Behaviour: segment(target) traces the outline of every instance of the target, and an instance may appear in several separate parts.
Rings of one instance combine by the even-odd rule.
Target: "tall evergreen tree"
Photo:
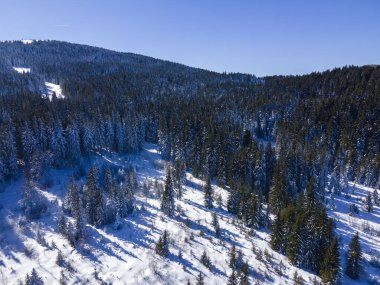
[[[199,273],[196,280],[196,285],[205,285],[203,274],[204,273],[200,272]]]
[[[364,201],[364,207],[368,213],[371,213],[373,209],[373,207],[372,196],[370,192],[368,192],[367,196]]]
[[[339,246],[337,238],[335,237],[325,255],[321,266],[320,275],[324,284],[330,284],[332,285],[339,284],[340,270],[340,265]]]
[[[346,273],[350,278],[354,279],[358,279],[361,271],[361,266],[362,252],[360,243],[359,238],[359,233],[357,232],[352,239],[349,245],[348,255],[347,260]]]
[[[204,203],[205,207],[209,209],[213,208],[213,193],[211,184],[211,180],[209,176],[203,189],[204,193]]]
[[[44,284],[43,280],[39,275],[35,269],[33,268],[30,276],[29,274],[26,275],[25,284],[26,285],[42,285]]]
[[[172,182],[171,173],[170,169],[168,169],[165,182],[164,191],[162,197],[161,204],[161,208],[162,212],[170,217],[174,216],[175,206],[174,195],[174,191]]]
[[[167,230],[164,230],[163,234],[159,237],[159,239],[156,244],[155,250],[156,254],[161,255],[159,256],[167,257],[169,254],[169,236]]]

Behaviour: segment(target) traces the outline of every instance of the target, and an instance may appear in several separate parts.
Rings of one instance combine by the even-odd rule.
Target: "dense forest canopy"
[[[120,128],[125,132],[133,132],[140,144],[128,142],[128,146],[116,146],[116,141],[107,146],[122,151],[138,150],[142,141],[159,142],[165,155],[174,159],[179,149],[185,150],[185,158],[195,173],[216,176],[222,159],[226,164],[242,154],[244,134],[248,131],[255,140],[276,142],[277,158],[297,159],[297,167],[307,168],[306,174],[326,166],[327,173],[346,177],[372,186],[379,185],[380,99],[380,66],[347,67],[301,76],[275,76],[260,78],[243,74],[220,74],[134,54],[109,51],[104,49],[55,41],[35,41],[30,44],[19,42],[1,42],[0,47],[0,78],[2,141],[2,148],[6,148],[8,132],[12,130],[15,143],[15,157],[23,160],[22,139],[23,128],[28,127],[36,137],[37,127],[46,132],[46,144],[42,151],[52,150],[51,142],[57,123],[64,130],[61,135],[68,136],[68,129],[75,128],[82,144],[78,157],[88,151],[83,144],[84,129],[89,128],[93,134],[110,124],[113,134]],[[66,99],[50,101],[40,95],[45,88],[44,81],[61,84]],[[30,73],[18,74],[12,67],[26,67],[31,69]],[[200,162],[208,159],[209,169],[198,170]],[[91,148],[105,144],[95,140]]]

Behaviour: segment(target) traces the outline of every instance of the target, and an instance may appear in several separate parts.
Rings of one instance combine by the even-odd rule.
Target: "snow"
[[[53,97],[54,92],[58,99],[64,99],[65,97],[62,92],[62,89],[60,85],[59,84],[55,84],[50,82],[45,82],[45,84],[47,91],[47,95],[45,94],[42,95],[45,97],[47,96],[51,101]]]
[[[24,44],[31,44],[35,41],[33,40],[28,39],[20,41]]]
[[[380,206],[374,206],[373,212],[369,213],[363,208],[363,201],[369,192],[373,193],[374,189],[350,182],[346,191],[340,195],[335,195],[327,197],[329,209],[328,214],[330,217],[334,219],[336,226],[336,232],[339,238],[341,247],[341,258],[345,266],[345,253],[348,249],[348,245],[356,232],[359,232],[360,239],[364,260],[369,261],[377,258],[380,266]],[[376,268],[367,263],[365,263],[365,273],[362,279],[367,279],[369,284],[372,281],[376,280],[380,283],[380,267]],[[349,215],[349,208],[352,204],[356,205],[359,210],[359,214]],[[354,284],[352,280],[347,277],[343,280],[343,284],[349,284],[350,282]]]
[[[49,202],[48,212],[38,221],[24,223],[17,203],[21,196],[22,178],[8,185],[0,195],[0,280],[6,280],[7,284],[16,284],[35,268],[42,277],[46,284],[57,284],[62,268],[55,264],[55,260],[59,248],[75,270],[70,272],[64,269],[65,274],[69,279],[69,284],[84,284],[88,278],[88,284],[101,284],[94,276],[94,268],[103,281],[114,284],[186,284],[188,278],[193,285],[199,272],[204,272],[206,284],[226,284],[231,271],[228,265],[228,254],[232,245],[242,252],[251,269],[250,276],[252,284],[293,284],[292,278],[296,270],[304,279],[306,284],[312,284],[311,279],[318,278],[311,273],[292,266],[286,257],[271,250],[269,243],[269,231],[265,230],[256,231],[252,234],[226,211],[227,190],[213,184],[214,193],[222,195],[224,207],[209,210],[204,207],[202,187],[205,182],[188,173],[182,201],[176,200],[176,206],[181,208],[173,219],[161,214],[159,201],[153,192],[146,200],[139,192],[137,198],[137,210],[122,221],[122,229],[117,231],[111,225],[98,229],[87,225],[88,243],[75,249],[58,233],[57,222],[67,183],[74,170],[64,169],[62,170],[50,170],[49,175],[53,181],[53,186],[39,189]],[[368,261],[370,253],[378,255],[380,243],[379,236],[374,236],[360,228],[361,221],[367,221],[374,229],[380,226],[380,209],[376,206],[373,213],[364,213],[361,209],[359,215],[351,217],[346,213],[350,203],[361,204],[357,200],[373,189],[351,184],[350,189],[356,189],[349,199],[339,196],[334,197],[335,210],[329,210],[329,215],[336,220],[337,231],[345,250],[350,239],[357,229],[360,233],[365,257]],[[161,160],[157,146],[153,144],[145,144],[141,154],[121,156],[103,151],[85,162],[88,169],[92,163],[110,163],[121,168],[134,165],[140,184],[146,179],[164,181],[166,161]],[[169,231],[171,243],[169,258],[158,257],[154,252],[154,244],[165,229]],[[215,235],[211,224],[213,211],[218,215],[223,239],[219,240]],[[200,263],[200,257],[205,250],[213,263],[212,273]],[[380,280],[380,271],[366,265],[367,279]],[[36,233],[38,226],[50,246],[43,246],[36,242]],[[344,284],[358,284],[345,277]],[[32,249],[33,253],[28,256],[24,248]],[[253,247],[263,255],[252,252]],[[182,259],[177,255],[182,251]],[[333,204],[329,197],[329,205]],[[51,246],[53,240],[56,247]]]
[[[23,74],[26,73],[30,73],[31,71],[31,69],[30,68],[20,67],[13,67],[13,69],[19,73]]]

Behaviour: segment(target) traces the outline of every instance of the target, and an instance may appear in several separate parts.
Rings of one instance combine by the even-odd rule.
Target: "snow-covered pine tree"
[[[17,171],[17,162],[16,145],[14,137],[14,129],[12,120],[9,116],[7,124],[7,128],[5,132],[4,154],[5,168],[5,174],[6,178],[11,179],[15,178]]]
[[[159,238],[159,239],[156,244],[155,249],[156,254],[161,255],[159,256],[167,257],[169,254],[169,235],[166,229],[163,233]]]
[[[227,285],[238,285],[238,279],[234,270],[233,270],[231,274],[228,278]]]
[[[169,169],[168,168],[165,182],[164,191],[162,195],[161,204],[161,208],[162,212],[170,217],[174,215],[175,208],[174,193],[173,185],[171,175],[171,170]]]
[[[221,232],[219,221],[217,216],[215,212],[213,212],[212,215],[212,223],[215,233],[215,234],[218,238],[219,236],[220,238]]]
[[[96,208],[95,213],[96,211],[95,218],[95,224],[97,227],[101,227],[102,226],[106,223],[107,219],[106,201],[105,200],[103,193],[101,191],[97,191],[95,194]]]
[[[207,269],[211,270],[212,268],[212,264],[210,259],[206,252],[207,251],[203,251],[203,252],[200,258],[200,261]]]
[[[254,194],[251,194],[248,203],[248,207],[247,216],[246,225],[251,228],[257,228],[258,226],[258,205],[256,197]]]
[[[27,122],[26,121],[22,129],[21,140],[22,138],[22,147],[23,157],[26,164],[28,165],[29,162],[35,149],[35,141],[31,130]]]
[[[119,116],[118,117],[117,121],[115,124],[115,150],[119,153],[124,153],[126,148],[125,145],[125,134],[123,124],[123,122]]]
[[[52,152],[53,156],[53,162],[55,166],[62,166],[65,160],[66,148],[66,141],[63,132],[61,121],[57,119],[50,133],[50,148]]]
[[[120,217],[121,218],[125,217],[127,213],[127,204],[126,205],[127,200],[126,195],[127,195],[127,191],[124,187],[122,183],[117,187],[114,185],[116,191],[115,196],[116,211],[116,215]],[[133,203],[132,203],[132,207],[133,207]],[[130,207],[131,205],[128,205]],[[131,202],[130,200],[129,203]]]
[[[176,191],[177,195],[177,199],[181,199],[182,197],[183,185],[185,184],[186,180],[186,162],[185,162],[183,150],[179,150],[176,152],[176,156],[174,164],[173,177],[173,185]]]
[[[364,207],[367,212],[370,213],[372,212],[373,208],[372,196],[370,192],[368,192],[367,196],[364,201]]]
[[[112,123],[110,118],[108,118],[105,124],[105,143],[106,147],[110,150],[113,150],[114,148],[114,131]]]
[[[81,151],[84,155],[88,155],[93,149],[95,144],[93,130],[91,126],[88,122],[84,122],[81,129]]]
[[[99,171],[96,165],[93,165],[90,170],[85,187],[84,193],[85,197],[85,206],[86,210],[87,222],[92,225],[95,225],[96,223],[97,199],[96,201],[97,193],[100,192],[99,180]]]
[[[74,121],[71,125],[67,126],[66,131],[65,129],[66,147],[66,158],[69,162],[73,164],[77,163],[81,156],[80,141],[79,133],[78,128],[75,122]]]
[[[44,284],[43,280],[39,275],[35,269],[34,267],[30,275],[28,274],[26,275],[25,284],[26,285],[42,285]]]
[[[204,204],[206,208],[211,209],[213,208],[213,193],[211,184],[211,180],[209,176],[206,181],[206,183],[203,189],[204,193]]]

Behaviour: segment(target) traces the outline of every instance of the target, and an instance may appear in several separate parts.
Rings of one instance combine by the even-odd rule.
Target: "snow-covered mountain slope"
[[[343,262],[343,268],[345,267],[346,255],[348,248],[348,244],[357,231],[359,232],[363,255],[366,262],[363,265],[364,269],[363,280],[367,280],[369,284],[380,284],[380,206],[374,206],[372,212],[368,213],[364,207],[364,201],[368,194],[373,193],[374,189],[349,182],[346,192],[338,195],[327,197],[328,201],[329,215],[335,221],[336,229],[341,246],[341,258]],[[353,281],[346,276],[343,280],[343,284],[348,284]],[[354,207],[358,212],[353,211]]]
[[[139,192],[134,213],[123,219],[121,230],[114,230],[112,225],[99,229],[87,225],[88,238],[87,243],[77,248],[72,248],[64,237],[58,233],[58,221],[71,170],[51,170],[50,175],[50,186],[39,190],[49,202],[48,212],[38,221],[28,222],[22,218],[17,202],[21,197],[21,190],[22,181],[17,181],[7,187],[0,195],[0,284],[16,284],[35,268],[46,284],[59,284],[61,269],[66,274],[68,284],[185,284],[189,280],[193,285],[199,272],[204,272],[206,284],[227,284],[228,277],[231,273],[228,254],[233,244],[243,253],[244,259],[250,265],[250,279],[253,284],[293,284],[295,272],[304,279],[304,284],[313,284],[313,280],[320,280],[314,274],[292,266],[285,257],[271,250],[268,231],[259,231],[251,232],[226,211],[227,190],[213,185],[214,193],[222,196],[223,206],[209,210],[204,207],[202,187],[204,182],[188,174],[182,200],[176,200],[177,211],[175,218],[167,218],[160,210],[160,202],[151,188],[148,199]],[[373,228],[379,228],[379,207],[375,207],[374,213],[350,217],[347,213],[347,207],[350,202],[359,203],[356,199],[372,189],[350,185],[356,191],[348,201],[344,197],[334,198],[335,208],[328,213],[337,220],[337,231],[344,243],[348,243],[347,239],[357,230],[361,231],[364,252],[372,251],[372,256],[379,256],[379,237],[375,237],[359,227],[362,221],[368,221]],[[139,182],[156,179],[162,183],[165,178],[165,161],[161,160],[156,145],[145,144],[143,152],[138,155],[118,156],[114,154],[104,153],[92,158],[92,162],[101,164],[106,162],[121,167],[133,166],[136,170]],[[166,259],[154,254],[154,244],[165,229],[170,235],[170,254]],[[221,238],[216,237],[212,224],[212,211],[218,215],[221,231]],[[211,271],[201,264],[200,258],[204,250],[210,258],[212,263]],[[59,249],[70,267],[62,268],[55,263]],[[373,267],[367,271],[368,279],[380,280],[379,270]],[[345,285],[350,283],[350,279],[344,279]],[[369,255],[365,254],[364,258],[369,259]]]

